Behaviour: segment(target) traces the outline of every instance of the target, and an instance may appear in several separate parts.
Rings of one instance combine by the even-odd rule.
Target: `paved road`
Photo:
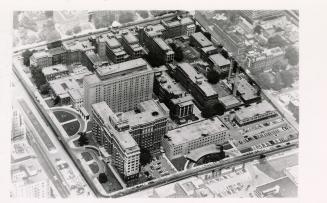
[[[12,92],[14,96],[13,101],[17,100],[19,98],[23,98],[26,103],[35,117],[34,119],[37,119],[39,123],[42,127],[48,137],[52,142],[57,149],[50,152],[46,148],[45,146],[40,139],[38,145],[34,145],[34,146],[44,147],[42,148],[38,148],[40,153],[43,155],[47,154],[48,158],[47,160],[51,162],[52,166],[55,166],[55,160],[58,159],[65,160],[74,173],[74,175],[82,180],[86,193],[89,193],[92,197],[94,194],[90,188],[86,183],[79,171],[58,140],[55,134],[50,127],[45,121],[46,121],[42,114],[39,110],[35,105],[34,101],[26,91],[24,87],[15,74],[12,74],[12,82],[14,85]],[[63,189],[59,189],[59,193],[61,191],[63,192],[62,196],[67,196]],[[43,151],[39,150],[43,149]],[[52,181],[51,177],[49,177]],[[47,168],[44,169],[47,170]]]
[[[158,187],[175,182],[197,175],[199,175],[207,173],[213,170],[220,170],[220,169],[234,166],[246,163],[254,160],[259,158],[262,154],[269,156],[283,152],[295,148],[297,148],[297,144],[298,143],[286,146],[269,151],[263,152],[257,152],[259,153],[245,155],[228,160],[216,163],[212,163],[208,165],[191,169],[185,172],[181,172],[181,173],[170,176],[163,177],[161,180],[157,180],[157,182],[151,181],[146,185],[138,186],[121,191],[116,192],[111,195],[115,198],[120,197],[153,187]]]

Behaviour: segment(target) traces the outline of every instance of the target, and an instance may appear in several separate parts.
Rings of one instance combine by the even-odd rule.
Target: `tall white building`
[[[138,145],[131,135],[128,130],[128,120],[123,119],[122,115],[116,115],[109,107],[105,102],[101,102],[92,105],[92,109],[93,125],[92,131],[98,143],[106,149],[108,153],[112,155],[112,164],[117,170],[120,175],[126,180],[132,179],[138,177],[139,172],[140,156],[140,149]]]
[[[103,101],[105,101],[114,112],[125,112],[133,109],[141,102],[149,100],[152,98],[153,86],[154,72],[150,65],[142,58],[136,59],[121,63],[107,66],[100,67],[96,70],[96,74],[88,76],[84,78],[84,105],[86,110],[91,114],[91,105]]]

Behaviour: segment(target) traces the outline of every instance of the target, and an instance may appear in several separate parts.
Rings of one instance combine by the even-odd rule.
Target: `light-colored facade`
[[[140,46],[139,41],[136,36],[129,31],[125,30],[127,31],[122,31],[122,44],[124,48],[128,54],[133,59],[135,59],[140,57],[144,54],[144,50],[143,47]]]
[[[47,81],[50,81],[64,77],[69,75],[69,71],[67,67],[66,66],[61,64],[57,64],[57,65],[45,67],[42,70],[42,72],[45,77]]]
[[[260,103],[247,108],[242,109],[238,111],[236,111],[235,115],[235,119],[238,124],[243,125],[247,124],[260,120],[265,119],[279,115],[278,114],[276,110],[275,110],[273,106],[266,101],[265,100]]]
[[[104,147],[111,156],[112,158],[112,164],[117,170],[120,175],[126,180],[137,178],[139,173],[140,155],[140,149],[135,141],[130,134],[127,129],[126,121],[121,117],[113,112],[105,102],[101,102],[92,105],[92,109],[93,125],[92,131],[99,145]]]
[[[102,101],[106,102],[114,112],[125,112],[133,109],[141,102],[149,100],[152,98],[153,86],[153,80],[154,74],[153,70],[147,62],[144,59],[140,58],[117,64],[100,67],[96,70],[96,74],[85,77],[83,82],[84,88],[84,105],[89,114],[91,111],[91,105]]]
[[[126,112],[121,115],[127,120],[128,120],[128,124],[130,128],[129,131],[133,138],[138,144],[140,148],[147,149],[152,152],[159,151],[161,146],[162,139],[167,132],[167,124],[169,115],[169,111],[167,107],[163,104],[153,100],[149,100],[140,103],[135,110]]]
[[[121,44],[112,33],[111,33],[107,35],[105,40],[106,46],[106,55],[110,61],[111,61],[114,63],[120,63],[125,61],[128,59],[129,55],[126,53]]]
[[[198,148],[211,144],[222,144],[230,139],[230,134],[228,128],[216,117],[204,120],[177,128],[168,132],[163,141],[163,145],[165,153],[170,160],[186,155],[191,151]]]
[[[70,97],[71,105],[72,103],[73,108],[77,109],[77,110],[84,106],[83,104],[84,98],[83,91],[82,91],[79,89],[71,89],[73,90],[69,90],[68,93]]]
[[[51,66],[52,64],[52,58],[50,54],[48,52],[44,51],[39,51],[41,52],[35,52],[30,58],[30,66],[36,66],[41,68]]]
[[[272,65],[278,61],[282,60],[284,58],[285,52],[279,47],[274,47],[276,48],[268,49],[267,49],[262,52],[255,52],[253,51],[248,53],[246,57],[246,66],[250,71],[259,72],[270,70],[272,69]]]

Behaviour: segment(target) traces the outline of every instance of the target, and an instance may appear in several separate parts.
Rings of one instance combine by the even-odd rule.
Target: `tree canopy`
[[[100,183],[102,183],[102,184],[107,182],[108,180],[108,179],[105,173],[100,173],[98,178]]]
[[[202,116],[205,118],[209,118],[216,115],[223,115],[225,110],[224,109],[223,105],[217,101],[217,102],[212,105],[206,105],[202,111]]]
[[[140,164],[143,166],[151,162],[152,158],[152,156],[149,150],[145,148],[141,148],[140,151]]]
[[[215,70],[211,69],[210,69],[207,74],[207,78],[209,83],[213,84],[217,84],[219,82],[220,78],[220,76]]]
[[[297,65],[299,62],[299,55],[298,51],[295,47],[291,46],[287,48],[285,52],[285,58],[288,59],[289,64],[295,66],[293,65]]]
[[[26,49],[22,54],[23,60],[23,64],[26,66],[30,66],[30,58],[33,54],[35,51],[33,51],[35,50],[31,51],[28,49]]]
[[[85,132],[80,132],[78,133],[80,136],[78,140],[79,145],[82,146],[90,144],[89,143],[89,141],[87,137]]]

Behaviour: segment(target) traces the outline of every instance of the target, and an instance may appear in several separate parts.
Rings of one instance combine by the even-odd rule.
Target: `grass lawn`
[[[67,112],[63,111],[55,111],[54,114],[58,120],[58,121],[62,123],[73,119],[75,118],[75,116]]]
[[[122,188],[122,187],[112,172],[109,167],[106,167],[106,173],[108,180],[106,183],[102,184],[101,184],[105,190],[105,191],[109,193],[112,192],[119,190],[123,189]]]
[[[77,121],[72,121],[74,122],[67,123],[63,125],[63,127],[69,136],[72,136],[76,134],[77,133],[78,133],[80,127],[80,123]]]
[[[99,167],[97,163],[95,162],[89,165],[89,166],[93,173],[95,174],[99,172]]]
[[[82,156],[85,161],[89,161],[93,159],[91,155],[89,154],[91,153],[85,152],[81,153]]]
[[[175,167],[178,171],[180,171],[184,170],[184,167],[187,160],[186,158],[182,156],[183,157],[181,157],[171,160],[171,162]]]

